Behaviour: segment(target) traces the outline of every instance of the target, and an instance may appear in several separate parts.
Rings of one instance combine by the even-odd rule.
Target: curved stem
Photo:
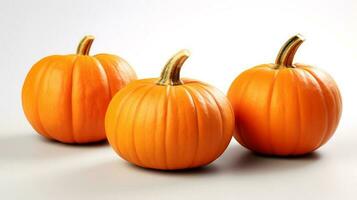
[[[294,56],[296,52],[299,47],[304,41],[305,40],[302,35],[298,34],[289,39],[283,46],[280,50],[276,59],[275,64],[279,65],[280,66],[293,67],[293,62]]]
[[[94,36],[88,35],[84,37],[79,44],[77,48],[77,54],[80,55],[89,55],[89,52],[92,44],[95,38]]]
[[[167,63],[163,69],[161,73],[159,81],[156,83],[159,85],[171,85],[171,86],[184,84],[183,83],[180,79],[180,71],[183,64],[190,55],[189,51],[187,50],[181,50],[172,57]]]

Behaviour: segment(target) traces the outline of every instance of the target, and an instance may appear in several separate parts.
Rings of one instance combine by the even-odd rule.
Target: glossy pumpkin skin
[[[108,105],[113,95],[119,90],[130,82],[136,79],[136,74],[125,60],[117,56],[108,54],[100,54],[93,56],[75,54],[71,55],[56,55],[43,58],[32,67],[25,80],[22,91],[22,103],[24,112],[29,122],[36,131],[43,136],[65,143],[87,143],[100,141],[106,139],[104,124],[105,113]]]
[[[124,159],[140,167],[168,170],[191,168],[202,166],[210,163],[220,156],[224,151],[230,142],[234,129],[234,116],[233,111],[228,100],[220,91],[209,85],[195,80],[185,79],[180,79],[181,83],[176,85],[158,85],[159,79],[144,79],[133,82],[116,94],[109,106],[107,111],[105,124],[108,141],[116,152]]]
[[[314,67],[302,64],[289,65],[269,64],[263,64],[247,70],[237,77],[231,86],[228,93],[228,97],[234,109],[236,122],[236,131],[234,136],[239,143],[251,150],[262,154],[284,156],[305,154],[313,151],[328,141],[336,129],[341,115],[342,107],[342,103],[339,90],[334,80],[326,73]],[[291,58],[292,62],[293,54]]]

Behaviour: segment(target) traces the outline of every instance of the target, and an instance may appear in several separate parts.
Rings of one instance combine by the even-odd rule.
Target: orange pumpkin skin
[[[124,159],[136,165],[147,168],[151,168],[165,170],[172,170],[198,167],[208,164],[213,161],[221,155],[227,147],[232,137],[234,129],[234,116],[233,111],[228,100],[220,91],[204,83],[198,81],[187,79],[182,79],[180,85],[158,85],[159,79],[144,79],[133,82],[116,94],[109,105],[106,117],[105,124],[108,141],[116,152]]]
[[[72,55],[56,55],[43,58],[32,67],[25,80],[22,91],[22,103],[24,112],[29,122],[36,131],[43,136],[65,143],[87,143],[100,141],[106,139],[104,124],[105,113],[108,105],[112,97],[117,91],[136,78],[135,73],[126,61],[115,55],[104,54],[100,54],[93,56],[74,54]],[[94,38],[88,37],[81,42]]]
[[[244,72],[235,79],[228,92],[228,97],[234,109],[236,122],[236,131],[234,136],[238,142],[248,149],[262,154],[284,156],[305,154],[313,151],[328,141],[333,134],[338,125],[342,109],[342,104],[339,90],[334,80],[326,73],[316,68],[307,65],[299,64],[291,65],[288,63],[283,65],[275,64],[266,64],[257,66]],[[292,62],[293,55],[288,59]]]

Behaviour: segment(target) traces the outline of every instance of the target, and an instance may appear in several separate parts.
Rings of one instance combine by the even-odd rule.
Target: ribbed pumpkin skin
[[[326,73],[318,69],[308,66],[300,64],[295,64],[296,68],[284,67],[275,70],[273,64],[267,64],[255,67],[244,72],[232,83],[228,93],[228,97],[234,109],[236,122],[236,132],[234,136],[238,142],[250,150],[264,154],[285,156],[292,155],[301,155],[315,150],[328,141],[333,134],[338,124],[341,115],[342,105],[339,89],[333,79]]]
[[[117,91],[136,78],[136,74],[127,63],[127,62],[115,55],[103,54],[99,54],[94,56],[78,55],[58,55],[46,57],[41,60],[34,65],[28,74],[25,80],[22,91],[22,103],[24,112],[28,120],[34,129],[40,134],[48,138],[56,140],[65,143],[86,143],[99,141],[105,139],[104,118],[107,107],[112,97]]]
[[[182,79],[183,85],[169,86],[156,85],[157,79],[145,79],[133,82],[116,94],[112,100],[108,108],[105,125],[108,141],[116,152],[124,159],[141,167],[168,170],[192,168],[208,164],[220,156],[224,151],[230,142],[234,129],[234,115],[230,103],[222,93],[210,86],[201,82],[186,79]]]

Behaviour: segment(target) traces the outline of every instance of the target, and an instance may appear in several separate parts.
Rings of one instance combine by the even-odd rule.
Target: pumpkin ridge
[[[282,126],[282,131],[283,129],[281,137],[286,139],[284,140],[287,141],[288,139],[286,124],[287,119],[286,115],[287,111],[286,113],[286,108],[285,104],[286,105],[285,101],[286,97],[286,93],[284,93],[279,97],[281,98],[283,103],[281,103],[282,105],[282,109],[283,113],[281,117],[282,121],[283,122],[281,126]],[[287,81],[286,82],[286,78],[284,78],[282,79],[283,87],[285,86]],[[280,70],[283,71],[287,68]]]
[[[168,86],[164,89],[166,89],[166,92],[164,97],[165,99],[165,104],[164,108],[165,112],[165,116],[163,117],[164,123],[165,124],[163,132],[164,134],[164,146],[163,144],[164,148],[163,150],[164,152],[164,164],[166,169],[169,169],[167,158],[167,151],[166,146],[167,136],[166,132],[167,128],[167,115],[169,94],[171,89],[171,86]]]
[[[334,132],[336,131],[338,124],[339,123],[342,112],[342,98],[339,90],[335,88],[329,88],[328,91],[330,91],[332,94],[332,98],[335,106],[334,107],[335,112],[336,112],[334,120],[334,127],[331,131],[331,132],[328,137],[327,137],[323,143],[324,144],[328,141],[330,137],[332,137]],[[336,83],[335,84],[337,87]]]
[[[160,167],[155,167],[161,169],[160,164],[161,166],[160,160],[158,160],[156,155],[157,155],[156,149],[157,143],[156,141],[158,133],[156,126],[154,126],[153,136],[154,140],[153,151],[153,161],[154,165],[158,166]],[[160,115],[157,115],[158,111],[160,108],[161,107],[156,107],[155,112],[155,125]],[[159,93],[160,94],[155,97],[158,99],[157,102],[160,102],[160,99],[163,98],[164,95]],[[165,154],[164,156],[160,156],[164,159],[164,165],[167,170],[166,157],[166,153],[163,154]],[[165,102],[163,106],[163,110],[166,110],[166,104]],[[158,120],[165,120],[165,117],[163,117]],[[166,88],[163,89],[167,90]],[[165,97],[164,100],[166,101]],[[155,85],[155,82],[154,83]]]
[[[72,131],[71,135],[74,142],[77,143],[76,139],[75,138],[73,124],[73,98],[72,100],[73,94],[73,89],[74,85],[73,82],[73,78],[74,68],[77,61],[78,56],[75,56],[75,57],[72,64],[71,81],[71,87],[70,98],[69,96],[70,100],[70,113],[69,111],[71,119],[70,122],[71,120],[71,133]]]
[[[122,77],[122,74],[126,74],[130,74],[130,76],[125,77],[122,82],[124,82],[126,84],[134,79],[131,78],[134,77],[135,77],[136,80],[137,76],[137,75],[133,69],[131,68],[130,67],[129,63],[124,59],[119,56],[116,56],[120,62],[121,63],[126,63],[119,69],[121,69],[123,73],[119,72]],[[114,68],[117,70],[118,70],[118,68]],[[110,58],[111,60],[114,58]]]
[[[111,62],[113,61],[113,57],[117,57],[115,58],[121,63],[125,63],[120,68],[114,67],[115,69],[118,73],[122,79],[120,79],[122,85],[125,84],[133,80],[131,79],[133,76],[137,77],[137,76],[134,70],[132,70],[132,69],[127,61],[119,56],[115,55],[107,54],[98,54],[95,56],[100,55],[109,57],[108,58]],[[123,77],[121,76],[124,74],[129,74],[132,76]]]
[[[324,110],[327,114],[328,113],[326,105],[326,102],[324,94],[321,93],[321,89],[320,85],[316,79],[315,80],[314,76],[311,76],[311,72],[310,74],[307,70],[302,70],[303,73],[308,75],[309,77],[313,77],[309,79],[312,84],[315,82],[318,87],[319,91],[319,95],[322,100],[324,104]],[[322,142],[324,136],[325,138],[326,130],[329,130],[326,127],[326,123],[329,127],[328,117],[325,113],[325,123],[324,130],[320,132],[324,133],[322,134],[319,142],[316,142],[316,143],[312,149],[313,150],[317,149],[319,146],[316,145],[320,145]],[[311,104],[310,101],[309,103]],[[327,121],[326,119],[327,117]]]
[[[153,115],[155,116],[152,124],[155,124],[154,128],[153,126],[152,129],[153,134],[152,138],[153,142],[154,145],[151,145],[153,154],[150,156],[148,156],[148,162],[150,163],[149,165],[153,166],[157,166],[158,161],[157,163],[155,148],[156,144],[155,145],[156,140],[156,136],[157,128],[156,129],[157,119],[157,113],[158,107],[155,107],[153,110],[155,114]],[[157,100],[159,95],[156,94],[152,96],[156,101],[153,102],[158,102]],[[148,141],[146,140],[147,136],[147,130],[146,132],[145,130],[144,137],[145,141]],[[146,120],[144,120],[143,127],[144,125],[145,129],[146,131],[147,123],[146,125]],[[149,149],[146,147],[148,146],[146,142],[145,145],[145,150]],[[144,119],[146,119],[148,112],[145,113],[145,117]],[[156,88],[153,88],[149,90],[152,90]],[[153,90],[152,92],[154,92]]]
[[[120,115],[123,108],[122,104],[124,104],[129,98],[130,94],[131,94],[135,92],[139,89],[145,86],[146,85],[138,85],[137,87],[133,88],[132,89],[127,95],[123,96],[121,100],[117,105],[119,108],[117,112],[115,113],[116,119],[115,126],[113,130],[113,132],[116,132],[118,128],[119,125]],[[126,155],[121,151],[120,150],[120,145],[118,145],[118,134],[113,134],[114,136],[112,141],[114,141],[112,146],[116,148],[113,150],[117,150],[119,154],[120,154],[127,160],[129,159],[124,157],[127,157],[123,155]],[[128,157],[130,157],[129,155]]]
[[[123,98],[118,104],[120,111],[122,111],[123,107],[122,105],[132,98],[129,98],[131,94],[132,94],[138,91],[146,86],[147,85],[140,85],[134,88],[127,94],[123,97],[121,98]],[[115,146],[118,151],[118,152],[122,152],[121,153],[126,160],[133,160],[130,154],[127,150],[127,149],[123,151],[120,151],[120,146],[118,143],[119,142],[118,138],[118,134],[114,133],[114,142]],[[117,114],[116,122],[114,130],[116,133],[120,123],[119,122],[121,118],[121,113],[123,113],[118,111]]]
[[[44,134],[46,137],[51,138],[53,137],[47,132],[42,124],[39,113],[39,104],[38,97],[39,97],[38,93],[40,93],[40,88],[42,81],[43,78],[47,72],[48,68],[48,65],[42,65],[44,66],[42,70],[42,74],[36,79],[40,79],[39,80],[37,85],[34,85],[35,90],[37,90],[37,94],[35,95],[36,101],[33,102],[36,102],[35,105],[36,108],[34,109],[36,114],[36,117],[38,122],[36,124],[40,127],[41,131],[41,134]],[[49,57],[47,57],[47,60],[43,60],[37,63],[37,64],[42,63],[42,64],[44,63],[48,64],[50,61]]]
[[[141,162],[138,157],[137,154],[134,144],[135,138],[133,134],[133,125],[134,123],[130,122],[132,123],[128,123],[128,127],[130,127],[128,134],[130,133],[132,140],[130,143],[126,138],[125,140],[125,144],[126,144],[124,149],[127,154],[128,160],[132,161],[130,162],[138,163],[139,166],[141,163]],[[135,112],[132,113],[136,113],[136,109],[138,102],[140,99],[140,97],[138,101],[138,99],[133,100],[135,101],[135,104],[134,103],[128,106],[128,109],[129,111],[134,110]],[[147,85],[143,85],[145,86],[138,88],[135,92],[137,93],[144,88],[148,86]],[[135,116],[133,120],[135,121]],[[136,105],[135,108],[133,105]],[[132,99],[134,98],[130,98],[128,99]],[[128,144],[131,143],[131,145]],[[133,94],[135,93],[130,93]],[[118,122],[117,125],[119,124]],[[119,141],[118,139],[117,142]],[[127,96],[129,96],[128,94]],[[120,119],[119,117],[118,119]],[[119,120],[118,121],[119,123]]]
[[[327,123],[327,128],[325,128],[324,133],[325,134],[322,134],[321,138],[318,144],[313,148],[314,150],[321,146],[324,142],[329,133],[330,133],[333,126],[330,125],[329,120],[330,122],[329,115],[329,110],[327,107],[326,96],[325,91],[327,91],[333,98],[334,105],[336,105],[336,100],[334,99],[334,95],[331,94],[330,91],[328,91],[324,84],[322,84],[320,79],[312,72],[305,68],[304,67],[304,71],[311,75],[312,78],[316,81],[318,86],[319,86],[319,92],[322,97],[323,102],[325,111],[327,114],[325,115]]]
[[[195,134],[197,130],[197,128],[196,124],[191,122],[195,122],[196,118],[196,115],[194,115],[195,110],[190,94],[186,89],[185,87],[177,87],[181,94],[178,109],[177,108],[178,116],[183,119],[182,120],[181,124],[183,128],[181,130],[181,140],[183,144],[189,143],[191,148],[193,146],[194,148],[189,151],[184,151],[186,152],[185,157],[184,167],[189,168],[194,158],[194,154],[193,154],[196,150],[195,148],[197,144],[197,138],[195,138]],[[184,102],[186,103],[182,103],[182,111],[180,108],[180,102]]]
[[[274,76],[272,80],[271,85],[269,90],[267,108],[267,129],[268,133],[267,134],[269,138],[269,142],[271,150],[271,153],[274,154],[275,150],[274,151],[274,146],[272,141],[271,128],[271,116],[270,118],[271,113],[271,109],[272,105],[271,106],[272,100],[272,98],[276,82],[276,80],[280,72],[280,70],[276,71],[275,69],[274,72]]]
[[[324,143],[326,143],[330,137],[332,137],[333,132],[334,133],[337,128],[338,124],[339,123],[342,112],[342,98],[339,90],[338,90],[336,82],[331,78],[333,77],[329,77],[333,82],[336,87],[337,88],[329,88],[329,90],[332,94],[332,98],[335,106],[334,106],[336,114],[335,113],[334,127],[332,131],[332,134],[330,132],[330,135],[326,140]]]
[[[299,84],[296,84],[296,88],[297,100],[297,104],[299,112],[298,113],[297,112],[299,121],[298,122],[299,126],[298,134],[298,138],[293,149],[292,150],[290,154],[293,155],[295,155],[297,150],[299,146],[300,140],[301,142],[302,128],[302,124],[301,115],[302,117],[301,110],[301,104],[300,100],[301,96],[300,91],[301,89]],[[294,74],[294,82],[297,82],[299,78],[296,70],[292,70]]]
[[[24,87],[31,77],[30,74],[32,75],[34,72],[31,71],[35,69],[35,65],[38,68],[40,68],[36,71],[41,71],[40,76],[38,79],[38,84],[32,84],[32,87],[30,88],[36,88],[35,90],[37,91],[36,95],[33,96],[36,98],[34,102],[33,116],[34,115],[36,119],[37,120],[33,120],[33,123],[30,123],[33,128],[40,134],[44,135],[46,138],[50,138],[52,137],[48,134],[47,134],[42,125],[39,118],[38,104],[38,97],[37,92],[38,94],[39,93],[38,89],[41,82],[42,76],[44,76],[45,73],[47,69],[47,65],[46,68],[39,64],[47,63],[49,62],[48,59],[50,57],[46,57],[37,62],[28,74],[28,75],[25,80],[22,91],[22,99],[25,99],[24,98],[25,94],[28,93],[25,89],[29,87]],[[26,111],[28,106],[27,105],[25,109],[25,101],[23,100],[22,101],[23,108],[26,118],[30,119]],[[37,127],[36,129],[34,123],[38,128]]]
[[[192,95],[187,87],[189,85],[185,84],[182,84],[183,90],[185,93],[187,98],[188,98],[191,105],[194,110],[195,122],[196,120],[195,127],[195,132],[199,133],[198,118],[196,106],[195,102]],[[198,150],[199,137],[197,134],[196,144],[195,152],[191,155],[193,155],[192,158],[191,162],[188,164],[187,168],[192,168],[193,164],[194,164],[196,155]]]
[[[299,119],[301,120],[300,123],[301,134],[299,135],[299,139],[297,143],[296,148],[294,151],[294,154],[299,154],[301,153],[297,152],[297,149],[301,149],[301,143],[303,142],[304,134],[306,130],[305,129],[306,123],[304,123],[304,121],[302,117]],[[305,76],[301,75],[298,74],[301,74],[297,72],[299,72],[299,68],[297,68],[295,69],[298,76],[297,76],[300,81],[303,81],[304,85],[307,85],[308,83],[308,82]],[[299,95],[300,99],[299,100],[299,104],[300,108],[305,107],[303,106],[302,105],[302,91],[301,86],[302,85],[298,84]],[[304,115],[301,108],[300,110],[299,108],[299,112],[300,116],[304,116]]]
[[[199,137],[200,134],[199,121],[197,107],[194,96],[193,96],[191,88],[188,87],[188,85],[182,84],[181,86],[184,88],[188,95],[187,95],[192,103],[194,109],[196,125],[195,127],[197,131],[195,132],[197,132],[196,149],[193,155],[191,163],[187,166],[190,166],[187,168],[191,168],[195,166],[194,163],[195,165],[196,158],[198,153],[199,145],[200,138]]]
[[[310,71],[306,70],[307,73],[311,75],[316,82],[319,88],[319,93],[323,102],[325,113],[326,111],[325,119],[325,123],[327,126],[327,128],[325,124],[325,129],[318,144],[313,148],[314,150],[321,146],[327,136],[330,131],[331,127],[332,128],[329,122],[330,121],[329,116],[329,111],[327,107],[326,97],[325,90],[325,86],[321,84],[321,83],[320,79],[314,76]],[[335,105],[335,101],[334,99],[334,103]]]
[[[208,87],[209,86],[203,86],[199,84],[197,85],[202,88],[213,100],[214,101],[217,108],[219,114],[220,124],[220,141],[225,141],[224,140],[224,120],[222,114],[222,110],[215,97],[211,92]],[[215,154],[216,156],[218,151],[218,155],[222,154],[220,153],[222,144],[222,142],[221,143],[221,144],[217,146],[216,154]]]
[[[77,135],[76,131],[74,130],[73,109],[73,95],[74,97],[73,92],[73,87],[76,87],[73,85],[77,85],[78,84],[73,84],[73,79],[74,75],[73,75],[75,71],[74,69],[75,69],[77,65],[79,55],[78,57],[77,55],[73,63],[72,70],[72,75],[71,79],[72,83],[71,92],[71,102],[70,100],[71,104],[71,121],[72,137],[74,142],[77,143],[78,140],[76,135]]]
[[[104,68],[105,63],[107,67],[108,66],[109,66],[117,73],[115,74],[119,76],[119,79],[116,80],[118,80],[120,84],[120,88],[121,88],[131,81],[128,77],[123,76],[123,74],[129,74],[128,69],[124,69],[124,68],[128,68],[127,66],[123,67],[124,66],[119,67],[119,64],[116,64],[116,62],[111,56],[113,55],[103,54],[98,54],[94,56],[101,64],[102,65],[104,70],[107,75],[108,80],[110,85],[110,83],[108,73],[105,66]],[[112,86],[110,86],[110,90],[111,95],[115,96],[115,92],[114,95],[112,91],[111,92]],[[121,61],[119,56],[116,57],[118,57],[118,61]]]
[[[155,118],[154,119],[154,123],[152,124],[156,124],[155,125],[152,130],[153,130],[153,137],[152,135],[153,141],[152,150],[153,154],[150,159],[152,161],[150,162],[153,166],[157,165],[156,166],[160,165],[157,163],[159,163],[156,158],[156,141],[157,135],[156,137],[157,133],[157,128],[156,123],[157,125],[157,119],[159,115],[157,114],[158,112],[159,107],[154,108],[156,109],[152,109],[154,110],[154,114]],[[157,100],[161,98],[161,95],[155,95],[155,99],[156,101],[154,102],[159,102],[159,100]],[[145,135],[147,135],[146,133]]]
[[[302,120],[301,127],[302,130],[305,130],[303,131],[302,132],[301,138],[303,138],[299,140],[299,143],[298,148],[302,149],[306,149],[307,143],[305,142],[303,142],[304,145],[302,146],[300,145],[302,141],[305,141],[306,139],[306,135],[308,134],[305,134],[306,130],[302,127],[305,127],[306,123],[303,123],[304,120]],[[300,72],[304,74],[300,76],[303,80],[305,86],[310,86],[308,85],[312,84],[312,80],[310,80],[310,79],[306,77],[306,72],[304,70],[300,70],[302,71]],[[311,107],[311,103],[310,101],[306,101],[308,106],[305,105],[305,107],[307,107],[311,108],[312,106]],[[300,90],[301,92],[301,88],[300,86]],[[302,113],[301,109],[300,112]]]
[[[147,166],[143,164],[142,159],[137,152],[136,143],[135,131],[135,127],[136,123],[135,123],[137,118],[135,117],[132,122],[131,127],[133,146],[134,153],[135,153],[137,158],[138,164],[142,165],[143,166]],[[135,113],[139,110],[139,108],[141,105],[141,103],[149,92],[155,87],[155,85],[151,85],[151,87],[147,88],[145,89],[147,89],[144,94],[143,93],[137,103],[136,107],[134,108],[135,110],[134,114]],[[148,85],[145,85],[145,87],[148,87]],[[142,88],[144,88],[143,86]],[[144,125],[144,122],[143,123]]]
[[[108,85],[107,89],[109,90],[109,94],[110,98],[112,98],[114,94],[112,94],[111,88],[112,90],[110,83],[108,73],[105,67],[104,66],[105,61],[104,63],[99,59],[97,57],[93,56],[94,57],[90,57],[94,60],[95,60],[95,63],[96,61],[98,65],[96,66],[98,67],[100,66],[105,73],[105,77],[107,82],[107,87]],[[120,74],[120,79],[119,79],[120,81],[122,77],[121,76]]]
[[[37,86],[38,86],[38,93],[41,93],[42,87],[44,80],[43,80],[45,76],[48,72],[50,70],[50,66],[51,60],[48,60],[46,65],[46,68],[39,78],[40,80]],[[39,108],[39,102],[40,104],[39,98],[38,100],[39,95],[37,95],[36,107],[37,107],[38,122],[39,124],[42,128],[45,134],[47,134],[50,138],[54,138],[45,128],[42,124],[41,115],[40,117]],[[50,58],[57,57],[62,57],[57,55]],[[52,63],[53,65],[53,60]]]
[[[342,108],[342,100],[340,92],[337,88],[337,90],[333,88],[327,88],[326,85],[323,86],[328,89],[327,90],[327,91],[331,96],[333,100],[334,106],[335,117],[334,124],[335,128],[333,129],[333,133],[337,127],[337,125],[338,123],[342,112],[337,110],[341,110]],[[333,83],[333,84],[337,86],[336,82],[334,81],[330,75],[326,74],[325,74]],[[314,76],[318,76],[310,69],[305,69],[307,70]],[[319,80],[322,82],[320,78]],[[338,106],[339,108],[339,109],[337,108]]]
[[[248,81],[245,83],[244,88],[242,88],[239,98],[239,100],[237,100],[237,107],[241,107],[243,97],[249,87],[253,81],[255,77],[258,73],[260,71],[256,69],[249,77],[250,77]],[[242,133],[238,132],[237,133],[241,139],[241,141],[244,145],[250,147],[248,148],[252,148],[252,145],[248,144],[248,143],[245,137],[243,136],[246,134],[240,134]],[[244,128],[238,128],[241,130]],[[235,125],[236,127],[236,124]]]
[[[175,120],[175,124],[177,124],[177,125],[174,130],[175,131],[171,131],[173,129],[171,125],[169,130],[171,134],[167,134],[169,133],[168,132],[166,128],[165,137],[165,146],[166,150],[167,162],[168,166],[176,166],[175,162],[172,162],[172,159],[167,159],[171,157],[170,154],[172,154],[171,149],[167,147],[170,146],[177,146],[177,150],[175,151],[179,151],[179,148],[182,148],[179,145],[178,139],[180,130],[179,122],[180,118],[178,116]],[[168,100],[166,119],[169,116],[177,116],[177,104],[175,100],[177,98],[176,87],[172,87],[172,89],[170,85],[170,94]],[[173,140],[172,137],[176,137],[176,140]],[[176,143],[172,143],[168,141],[172,141],[172,140]],[[169,124],[169,122],[166,122],[166,124]],[[180,159],[180,157],[177,157],[177,159]]]

